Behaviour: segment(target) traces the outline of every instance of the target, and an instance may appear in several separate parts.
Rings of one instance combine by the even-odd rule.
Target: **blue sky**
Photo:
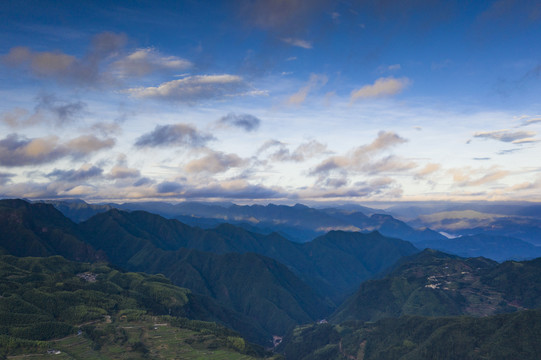
[[[321,0],[181,1],[174,3],[167,1],[5,1],[0,6],[0,197],[81,198],[88,201],[189,200],[229,200],[241,203],[264,202],[286,203],[320,201],[341,202],[436,200],[541,200],[540,126],[541,122],[541,4],[536,1],[331,1]]]

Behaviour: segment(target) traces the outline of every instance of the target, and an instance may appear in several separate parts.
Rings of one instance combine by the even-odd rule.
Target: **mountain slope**
[[[44,345],[36,342],[67,336],[82,329],[94,343],[95,347],[111,340],[103,335],[113,327],[114,338],[125,336],[122,345],[127,339],[125,329],[129,328],[121,321],[141,319],[146,315],[173,315],[165,321],[181,324],[197,324],[207,329],[207,334],[213,333],[223,338],[239,335],[234,332],[216,324],[191,322],[177,317],[206,318],[216,309],[215,304],[200,303],[201,296],[192,294],[190,290],[174,286],[164,276],[122,272],[101,264],[94,264],[71,262],[59,256],[44,258],[21,258],[10,256],[0,256],[0,356],[14,351],[31,350]],[[99,324],[108,318],[109,326],[106,320],[99,333],[94,330],[94,326],[88,324]],[[261,330],[246,324],[255,339]],[[211,318],[222,323],[220,313],[214,313]],[[200,313],[201,305],[205,306],[204,313]],[[245,321],[238,317],[236,321]]]
[[[24,200],[0,200],[0,253],[4,253],[19,256],[42,256],[61,255],[69,259],[83,261],[99,260],[104,258],[103,254],[94,250],[91,246],[81,241],[77,225],[65,217],[51,205],[45,204],[30,204]]]
[[[187,226],[175,220],[167,220],[160,216],[139,211],[129,212],[112,210],[98,215],[79,225],[85,234],[93,234],[88,241],[96,248],[104,250],[109,256],[113,256],[119,264],[123,264],[143,248],[148,245],[167,251],[183,248],[188,248],[220,254],[252,252],[272,258],[282,263],[319,293],[335,302],[339,302],[362,282],[389,266],[402,257],[416,253],[417,249],[407,242],[401,240],[387,238],[377,233],[367,234],[337,231],[333,231],[310,242],[301,244],[289,241],[275,233],[264,235],[250,232],[228,224],[223,224],[214,229],[204,230]]]
[[[515,313],[478,318],[474,317],[445,317],[431,318],[415,316],[406,316],[399,318],[387,318],[373,323],[349,322],[338,325],[324,324],[314,324],[298,327],[285,339],[281,348],[287,359],[302,360],[341,360],[352,359],[375,360],[379,359],[394,360],[425,360],[486,359],[501,360],[514,359],[533,360],[538,359],[541,352],[541,344],[539,340],[541,333],[541,310],[530,310]]]
[[[332,321],[339,322],[349,320],[372,321],[388,317],[398,317],[404,315],[426,315],[431,316],[454,315],[470,315],[483,316],[524,309],[541,307],[541,259],[522,262],[506,262],[502,264],[483,258],[470,258],[466,259],[431,250],[426,250],[421,253],[403,260],[385,278],[364,282],[355,295],[345,301],[331,317]]]
[[[293,325],[307,321],[311,321],[328,313],[331,308],[322,298],[284,266],[276,261],[254,253],[232,253],[216,254],[183,247],[187,242],[200,240],[204,243],[209,235],[199,229],[190,228],[176,221],[167,220],[155,215],[142,212],[128,213],[116,210],[100,214],[79,225],[87,242],[96,248],[104,251],[112,262],[127,269],[152,273],[161,273],[168,277],[177,285],[189,288],[197,293],[210,296],[224,305],[247,316],[271,334],[282,334]],[[151,229],[156,222],[160,222],[160,229]],[[143,228],[148,225],[152,231]],[[188,238],[181,236],[188,234]]]

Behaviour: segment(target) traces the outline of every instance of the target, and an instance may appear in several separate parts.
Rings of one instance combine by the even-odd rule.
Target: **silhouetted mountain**
[[[61,255],[71,260],[86,261],[91,261],[105,258],[103,253],[97,252],[90,246],[81,240],[77,225],[68,219],[51,205],[47,204],[31,204],[23,200],[0,200],[0,252],[17,256],[42,256]]]
[[[350,320],[372,321],[388,317],[398,317],[404,315],[427,315],[432,316],[455,315],[489,315],[523,309],[537,308],[541,306],[541,259],[522,262],[509,261],[502,264],[483,258],[470,258],[466,259],[432,250],[426,250],[420,253],[399,261],[395,268],[384,278],[364,282],[356,294],[344,302],[330,318],[335,322]]]

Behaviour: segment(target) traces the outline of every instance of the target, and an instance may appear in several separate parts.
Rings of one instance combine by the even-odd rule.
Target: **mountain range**
[[[261,331],[248,333],[266,335],[250,339],[260,342],[274,334],[282,334],[297,324],[325,317],[350,293],[362,282],[389,266],[402,257],[419,251],[406,241],[384,237],[378,233],[364,234],[335,231],[307,243],[294,243],[276,234],[262,235],[229,225],[222,225],[215,229],[207,230],[191,227],[177,221],[141,211],[127,212],[114,209],[98,214],[81,224],[75,224],[49,204],[30,204],[21,200],[2,200],[0,204],[0,220],[4,225],[0,230],[0,251],[17,256],[46,256],[59,254],[73,260],[94,261],[101,258],[128,270],[165,274],[174,284],[191,289],[194,293],[213,299],[240,318],[248,320]],[[20,233],[29,235],[22,240],[12,235],[15,230]],[[242,332],[238,326],[232,323],[225,324]],[[70,251],[57,251],[61,247]]]
[[[100,205],[100,209],[82,202],[31,203],[23,200],[0,200],[0,269],[4,278],[0,283],[0,343],[39,349],[39,334],[50,334],[40,339],[56,338],[74,332],[74,326],[86,321],[101,322],[104,316],[114,317],[116,325],[87,331],[94,345],[122,346],[120,313],[171,315],[166,321],[171,324],[188,324],[181,317],[214,322],[232,329],[248,340],[270,347],[275,346],[288,359],[417,358],[496,358],[510,354],[533,360],[538,351],[531,333],[515,340],[516,332],[539,332],[537,308],[541,307],[541,260],[499,262],[483,257],[462,257],[422,247],[449,247],[456,253],[491,253],[493,258],[513,247],[517,251],[509,254],[518,258],[524,253],[535,254],[536,247],[519,239],[482,235],[427,240],[419,239],[414,243],[383,235],[378,231],[367,232],[332,230],[305,242],[291,241],[276,231],[248,231],[246,227],[218,222],[214,228],[193,227],[178,220],[139,210],[125,211],[109,205]],[[267,205],[259,207],[239,207],[260,217],[272,210],[285,217],[302,211],[306,216],[301,224],[309,224],[308,219],[333,219],[351,223],[379,223],[382,229],[409,230],[407,225],[388,214],[362,213],[356,208],[313,209],[300,205],[289,207]],[[244,340],[225,328],[200,326],[215,329],[212,340],[226,351],[245,351]],[[147,342],[126,346],[128,352],[144,356]],[[64,206],[65,213],[80,214],[87,214],[75,223],[58,210]],[[209,209],[207,204],[195,204],[195,209]],[[257,350],[249,350],[258,356],[267,356]],[[221,208],[236,207],[230,204],[220,204]],[[111,331],[117,335],[104,336]]]
[[[115,204],[88,204],[80,200],[71,201],[48,201],[75,222],[81,222],[98,213],[116,208],[128,211],[141,210],[158,214],[166,218],[176,219],[190,225],[208,229],[212,229],[223,223],[230,223],[249,231],[264,234],[278,233],[289,240],[296,242],[307,242],[332,230],[336,230],[368,232],[377,231],[384,235],[409,241],[420,249],[431,248],[468,257],[483,256],[497,261],[530,259],[541,256],[541,248],[537,242],[541,235],[541,229],[537,212],[540,208],[533,205],[516,205],[507,207],[495,205],[476,206],[472,204],[442,205],[400,207],[396,206],[383,210],[360,206],[341,206],[322,208],[313,208],[299,204],[291,206],[269,204],[265,206],[260,205],[240,206],[230,203],[209,203],[187,202],[175,204],[160,202],[150,202]],[[468,209],[468,206],[481,210],[498,212],[502,214],[489,216],[490,221],[479,223],[473,210],[465,210],[450,212],[441,212],[446,209]],[[405,222],[393,217],[391,213],[404,218]],[[464,215],[468,216],[467,221],[459,217]],[[429,213],[431,209],[440,212]],[[486,213],[481,219],[486,219]]]

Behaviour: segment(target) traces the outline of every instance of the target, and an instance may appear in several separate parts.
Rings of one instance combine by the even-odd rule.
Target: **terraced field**
[[[240,353],[246,350],[244,341],[241,337],[231,336],[223,337],[205,329],[197,330],[173,326],[163,317],[146,316],[141,319],[133,321],[115,319],[98,323],[85,328],[87,332],[81,332],[77,335],[73,335],[49,342],[51,353],[26,354],[7,357],[11,359],[55,359],[59,360],[86,359],[95,360],[118,359],[182,359],[191,360],[199,359],[222,360],[250,360],[261,359],[261,357],[247,355]],[[93,335],[89,334],[90,330]]]

